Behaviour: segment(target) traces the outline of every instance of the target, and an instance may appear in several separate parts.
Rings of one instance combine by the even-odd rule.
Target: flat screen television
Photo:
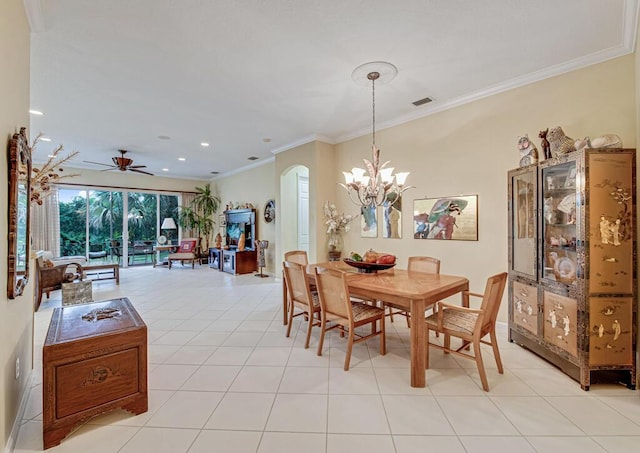
[[[243,231],[245,235],[245,249],[253,249],[254,243],[254,239],[252,235],[254,225],[255,217],[251,210],[244,210],[239,212],[231,212],[227,211],[226,234],[227,238],[227,245],[231,248],[237,248],[240,237]]]

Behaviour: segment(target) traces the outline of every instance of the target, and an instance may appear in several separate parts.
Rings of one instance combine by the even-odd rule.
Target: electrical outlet
[[[19,379],[20,375],[20,362],[19,357],[16,358],[15,367],[15,378],[16,380]]]

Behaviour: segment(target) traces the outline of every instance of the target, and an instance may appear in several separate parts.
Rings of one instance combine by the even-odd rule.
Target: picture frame
[[[377,206],[371,207],[361,207],[360,223],[360,227],[361,237],[366,238],[377,238],[378,233]]]
[[[402,196],[400,195],[392,194],[393,198],[390,200],[386,200],[381,207],[381,213],[380,218],[382,222],[382,237],[386,239],[398,239],[402,238]]]
[[[414,199],[413,213],[414,235],[415,239],[455,240],[472,241],[478,241],[478,195],[461,195],[436,198]]]

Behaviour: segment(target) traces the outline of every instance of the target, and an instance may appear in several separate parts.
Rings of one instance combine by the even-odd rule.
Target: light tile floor
[[[498,375],[490,348],[484,353],[491,391],[483,393],[474,362],[432,351],[426,389],[409,387],[409,332],[402,317],[387,325],[388,353],[380,357],[377,340],[354,346],[350,372],[342,371],[346,343],[336,334],[330,334],[322,357],[317,356],[318,333],[313,332],[310,349],[304,350],[304,327],[296,320],[291,338],[286,338],[281,313],[282,283],[271,278],[257,278],[252,275],[233,276],[203,267],[177,266],[172,269],[143,267],[122,270],[120,286],[111,281],[94,282],[93,292],[95,301],[126,295],[135,306],[149,327],[149,411],[136,417],[121,410],[100,416],[83,425],[50,452],[122,452],[179,453],[183,452],[336,453],[346,452],[403,453],[433,451],[460,452],[640,452],[640,392],[614,385],[594,385],[589,392],[582,391],[577,383],[535,355],[506,340],[506,327],[501,324],[499,334],[505,374]],[[53,308],[60,306],[60,292],[55,292],[35,316],[35,365],[30,393],[15,452],[42,451],[42,409],[41,350]]]

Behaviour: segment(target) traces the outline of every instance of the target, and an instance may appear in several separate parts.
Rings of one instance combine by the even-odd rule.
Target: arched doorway
[[[306,250],[311,261],[315,249],[309,245],[312,239],[310,236],[309,197],[309,168],[300,164],[289,168],[281,176],[280,186],[281,224],[281,237],[282,251],[293,250]]]

